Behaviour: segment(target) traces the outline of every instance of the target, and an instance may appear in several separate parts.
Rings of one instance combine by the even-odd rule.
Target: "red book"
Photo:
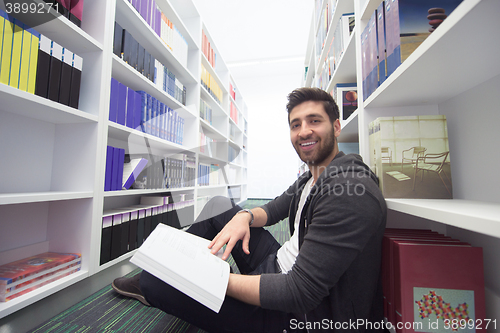
[[[0,266],[0,301],[4,302],[24,294],[30,291],[69,274],[79,270],[79,265],[81,262],[81,255],[76,253],[53,253],[47,252]]]
[[[395,307],[398,318],[396,328],[397,333],[418,332],[454,332],[462,325],[471,323],[475,330],[485,330],[485,295],[482,248],[465,245],[437,245],[408,243],[400,242],[395,244]]]

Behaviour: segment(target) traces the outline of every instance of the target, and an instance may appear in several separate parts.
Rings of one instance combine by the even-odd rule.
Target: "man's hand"
[[[210,243],[209,245],[212,255],[216,253],[226,244],[226,248],[221,259],[226,260],[237,242],[242,239],[242,246],[243,250],[246,254],[250,254],[249,248],[250,232],[250,228],[249,224],[251,217],[249,213],[244,212],[235,215],[215,237]]]

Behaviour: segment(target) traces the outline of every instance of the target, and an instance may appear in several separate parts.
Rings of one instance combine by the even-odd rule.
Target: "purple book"
[[[127,127],[131,128],[135,128],[134,125],[134,115],[135,99],[134,101],[135,95],[135,91],[132,89],[127,87],[127,93],[126,114],[126,121],[125,123]]]
[[[117,190],[121,190],[122,188],[123,173],[124,167],[125,150],[120,148],[118,148],[118,161],[117,176],[116,180],[117,184],[116,183]]]
[[[120,189],[116,187],[118,183],[117,181],[118,173],[119,152],[118,148],[113,147],[112,164],[111,183],[111,191],[115,191]]]
[[[123,188],[127,189],[131,188],[130,187],[135,181],[143,169],[144,169],[148,162],[149,161],[143,158],[139,158],[137,159],[132,159],[129,163],[125,163],[124,165],[123,172]]]
[[[111,146],[107,146],[106,156],[105,175],[105,179],[104,190],[106,191],[110,191],[111,189],[112,170],[113,152],[114,148]]]
[[[115,122],[116,122],[117,118],[118,97],[118,86],[119,82],[113,78],[111,78],[110,99],[109,120]]]
[[[125,125],[126,102],[127,96],[127,86],[126,86],[119,82],[118,85],[118,100],[117,105],[118,103],[117,110],[117,119],[116,121],[118,124]]]

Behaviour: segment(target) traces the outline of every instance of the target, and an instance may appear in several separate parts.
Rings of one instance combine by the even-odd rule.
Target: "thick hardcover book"
[[[446,118],[444,115],[421,115],[415,116],[381,117],[376,119],[369,124],[369,138],[370,154],[369,165],[379,178],[379,184],[385,198],[441,199],[451,199],[453,191],[451,175],[451,161]]]
[[[133,109],[134,115],[133,117],[134,119],[132,127],[133,128],[139,131],[143,131],[141,129],[141,113],[142,97],[140,93],[136,92],[134,92],[134,105]]]
[[[115,213],[112,217],[112,223],[111,246],[111,255],[110,259],[112,260],[118,258],[121,254],[121,239],[122,241],[121,232],[122,214],[120,213]]]
[[[4,18],[3,35],[2,55],[0,73],[0,83],[8,85],[9,81],[11,66],[11,57],[13,49],[14,29],[14,18],[6,13],[2,11],[2,14]]]
[[[125,149],[119,148],[118,149],[118,169],[117,171],[118,173],[116,181],[117,181],[117,190],[121,190],[122,188],[123,173],[124,169]]]
[[[144,228],[144,239],[147,239],[150,234],[152,230],[151,228],[152,224],[152,208],[147,208],[145,209]]]
[[[35,92],[37,73],[38,55],[39,50],[38,47],[40,39],[40,33],[30,27],[31,35],[32,33],[31,43],[29,68],[27,92],[32,94],[36,93]]]
[[[130,215],[129,236],[129,251],[135,250],[138,247],[137,242],[138,221],[138,211],[136,210],[131,212],[130,211]]]
[[[19,88],[19,79],[21,64],[21,59],[22,53],[24,24],[20,21],[18,19],[14,19],[14,27],[12,47],[11,56],[10,75],[9,80],[9,85],[15,88]]]
[[[482,248],[477,247],[453,245],[438,245],[403,243],[398,243],[396,247],[395,289],[397,293],[395,298],[397,318],[400,324],[396,328],[396,332],[440,332],[450,328],[461,323],[474,323],[475,330],[486,328],[484,272]],[[413,323],[410,327],[404,323]]]
[[[59,103],[66,105],[69,105],[71,90],[71,79],[72,71],[73,53],[67,49],[63,48],[62,60],[61,76],[61,80],[59,94]]]
[[[117,112],[117,118],[116,123],[120,124],[121,125],[125,125],[126,117],[126,113],[127,91],[127,86],[119,82],[118,85],[118,91]]]
[[[173,287],[186,294],[215,312],[219,311],[224,300],[230,271],[229,264],[210,252],[208,246],[210,241],[160,223],[150,236],[131,259],[131,262],[142,268]]]
[[[134,97],[135,99],[135,91],[127,86],[127,91],[126,110],[126,114],[125,125],[130,128],[135,128],[134,125],[134,118],[135,114],[134,110],[135,104]]]
[[[118,171],[119,153],[119,149],[117,148],[113,148],[112,168],[111,179],[111,191],[115,191],[121,189],[116,185],[120,182],[117,181],[118,177]]]
[[[386,68],[386,57],[385,24],[385,19],[384,0],[379,6],[376,11],[377,15],[377,36],[378,58],[378,75],[379,85],[385,81],[387,75]]]
[[[47,98],[53,101],[58,102],[59,98],[59,92],[61,80],[62,62],[62,46],[52,40],[50,66],[48,86],[48,94]]]
[[[115,23],[114,32],[113,51],[113,52],[116,56],[121,57],[122,51],[123,33],[123,29],[116,21]]]
[[[145,53],[145,49],[139,43],[138,48],[138,57],[137,68],[138,72],[144,75],[144,69]]]
[[[1,10],[0,11],[0,78],[1,78],[2,60],[1,62],[2,57],[1,57],[3,46],[4,32],[4,28],[5,22],[7,15],[8,14]]]
[[[387,71],[388,77],[403,62],[411,55],[414,51],[439,25],[463,0],[391,0],[385,2],[387,49]]]
[[[107,216],[103,216],[102,221],[101,242],[100,261],[100,265],[103,265],[111,260],[111,242],[112,234],[113,218],[111,214]]]
[[[30,27],[24,24],[23,25],[23,35],[22,48],[20,69],[19,78],[19,89],[23,91],[28,91],[29,71],[31,55],[31,49],[32,41],[31,43],[32,35],[32,31]]]
[[[112,189],[111,185],[112,183],[112,173],[113,155],[114,147],[110,146],[107,146],[106,154],[105,175],[105,181],[104,190],[107,191],[111,191]]]
[[[131,50],[132,38],[131,34],[126,30],[124,28],[123,37],[123,48],[122,59],[128,64],[130,64],[130,54]]]
[[[145,229],[145,209],[141,209],[138,211],[138,215],[137,234],[137,245],[138,247],[142,245],[144,241],[145,237],[144,235]]]
[[[51,61],[50,51],[51,47],[51,40],[42,34],[40,37],[39,44],[38,59],[36,80],[35,87],[35,94],[42,97],[47,98],[48,96],[48,85],[50,69]]]
[[[77,253],[59,253],[47,252],[0,266],[0,301],[3,302],[10,300],[58,279],[79,270],[81,262],[81,255]]]
[[[83,60],[79,55],[73,54],[72,72],[71,79],[71,89],[69,106],[78,109],[79,103],[80,91],[82,70],[83,64]]]
[[[120,245],[120,255],[122,255],[128,252],[129,250],[129,237],[130,229],[129,231],[130,225],[130,212],[124,212],[122,215],[121,231],[120,232],[121,236]]]
[[[123,178],[122,185],[123,183],[123,188],[128,189],[129,189],[131,185],[135,182],[139,175],[146,166],[148,162],[149,161],[143,158],[138,158],[136,159],[132,159],[129,163],[125,163],[124,165],[123,172]]]
[[[115,122],[117,121],[118,105],[118,90],[119,83],[116,79],[112,78],[111,77],[110,98],[109,119],[110,121]]]

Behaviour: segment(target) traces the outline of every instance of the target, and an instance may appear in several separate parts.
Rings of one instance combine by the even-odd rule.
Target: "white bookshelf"
[[[189,47],[186,60],[179,59],[155,33],[127,0],[85,0],[82,27],[79,28],[64,18],[57,18],[36,29],[83,58],[83,66],[79,108],[76,109],[0,84],[0,154],[4,157],[0,165],[0,229],[0,264],[6,263],[44,252],[76,252],[82,254],[82,269],[76,273],[6,303],[0,303],[0,319],[131,257],[134,251],[99,266],[100,246],[103,211],[139,204],[141,196],[153,195],[182,194],[194,195],[197,215],[207,199],[216,195],[228,196],[228,187],[240,187],[241,201],[246,200],[246,154],[242,148],[245,134],[242,125],[248,116],[245,103],[239,91],[235,103],[241,120],[236,126],[236,140],[229,139],[230,126],[235,124],[229,117],[229,83],[235,84],[192,0],[157,0],[157,4],[183,35]],[[104,191],[104,177],[107,145],[124,148],[129,152],[149,151],[160,156],[184,153],[196,158],[196,163],[218,164],[231,171],[231,182],[212,186],[195,186],[167,189]],[[112,77],[136,91],[145,91],[176,111],[185,119],[183,145],[176,144],[109,121],[110,81]],[[114,20],[129,31],[152,55],[166,66],[187,87],[186,106],[179,102],[134,70],[119,57],[113,54]],[[222,102],[218,104],[201,84],[201,64],[209,70],[223,92]],[[199,152],[200,128],[216,140],[220,147],[216,156],[209,156]],[[212,68],[201,51],[202,28],[209,37],[218,55],[216,69]],[[214,111],[212,125],[199,117],[200,97],[204,99]],[[228,156],[228,145],[240,151],[239,163],[230,163]]]
[[[500,283],[497,277],[500,270],[500,260],[496,254],[500,248],[500,196],[497,191],[500,183],[495,171],[500,160],[496,144],[500,139],[497,125],[500,120],[498,109],[500,101],[500,64],[497,58],[500,51],[500,46],[491,36],[500,33],[500,22],[496,16],[500,11],[500,2],[493,0],[464,0],[430,36],[363,102],[361,67],[361,42],[359,37],[373,12],[382,0],[354,0],[354,10],[356,15],[354,41],[355,56],[341,58],[338,69],[355,77],[358,84],[358,108],[348,120],[342,122],[343,131],[339,138],[340,142],[359,142],[360,153],[366,162],[369,158],[368,124],[378,117],[434,114],[447,116],[449,145],[452,162],[453,200],[387,199],[389,214],[388,226],[397,227],[431,228],[483,248],[485,273],[487,318],[500,318]],[[314,74],[319,73],[321,64],[314,59],[315,35],[311,29],[309,46],[305,66],[311,66],[304,80],[304,86],[315,86]],[[336,8],[340,10],[352,2],[348,0],[338,0]],[[338,82],[334,76],[328,87],[328,91]],[[355,59],[355,67],[350,63]],[[345,53],[349,52],[350,43]]]

